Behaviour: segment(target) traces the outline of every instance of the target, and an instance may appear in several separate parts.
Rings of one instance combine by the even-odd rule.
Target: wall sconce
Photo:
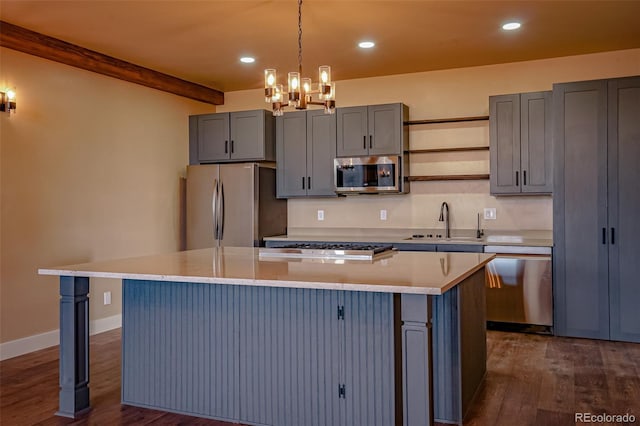
[[[16,113],[16,95],[15,90],[10,89],[6,89],[5,91],[0,92],[0,112],[7,112],[11,115],[11,112]]]

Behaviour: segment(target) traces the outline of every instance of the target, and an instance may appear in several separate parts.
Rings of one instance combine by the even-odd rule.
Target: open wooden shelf
[[[408,179],[410,181],[432,181],[455,180],[489,180],[489,174],[477,174],[459,175],[455,175],[440,175],[418,176],[409,176]]]
[[[453,175],[439,175],[417,176],[409,176],[408,181],[436,181],[459,180],[489,180],[489,174],[457,174]],[[403,122],[406,125],[423,125],[443,123],[471,122],[476,121],[485,121],[489,120],[489,115],[484,116],[475,116],[420,120],[411,120]],[[488,151],[490,146],[472,146],[470,147],[431,148],[429,149],[415,149],[407,151],[410,154],[440,153],[449,152],[482,151]]]
[[[419,149],[409,150],[408,152],[411,154],[433,153],[452,152],[475,151],[480,151],[489,150],[489,146],[477,146],[473,147],[461,147],[441,148],[423,149]]]
[[[489,120],[489,116],[471,116],[469,117],[463,117],[445,118],[439,119],[417,120],[411,120],[403,122],[406,125],[422,125],[427,124],[450,123],[461,122],[484,121]]]

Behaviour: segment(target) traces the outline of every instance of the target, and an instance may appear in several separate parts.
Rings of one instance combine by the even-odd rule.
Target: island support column
[[[89,282],[89,277],[78,277],[60,276],[60,352],[59,375],[60,384],[59,403],[59,410],[55,415],[75,418],[90,409],[89,392],[89,304],[88,300]]]
[[[403,426],[421,426],[434,424],[433,395],[432,327],[432,296],[416,294],[401,294],[402,345],[402,380]]]

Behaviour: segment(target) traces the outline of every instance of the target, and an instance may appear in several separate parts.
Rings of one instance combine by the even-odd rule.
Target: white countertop
[[[491,254],[473,253],[396,252],[372,261],[357,261],[305,259],[260,258],[258,248],[225,247],[219,248],[195,250],[148,256],[38,269],[40,275],[72,276],[220,284],[341,290],[441,295],[481,268],[495,256]]]
[[[539,247],[553,247],[552,231],[544,230],[510,231],[488,231],[479,239],[475,237],[475,230],[452,230],[452,239],[440,238],[436,237],[445,233],[442,229],[396,229],[374,228],[369,229],[337,228],[301,228],[299,229],[290,229],[288,235],[283,235],[263,238],[267,241],[276,241],[280,242],[293,241],[342,242],[400,244],[431,244],[435,245],[450,244],[481,245],[505,245]],[[409,239],[413,235],[424,235],[423,238]]]

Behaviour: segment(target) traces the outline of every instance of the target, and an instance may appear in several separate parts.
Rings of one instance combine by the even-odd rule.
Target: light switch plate
[[[110,305],[111,303],[111,292],[109,291],[107,291],[103,293],[103,299],[104,305]]]
[[[380,220],[385,221],[387,220],[387,210],[385,209],[381,209],[380,212]]]
[[[497,208],[484,208],[484,219],[487,220],[494,220],[497,218],[496,209]]]
[[[319,221],[323,221],[324,219],[324,210],[317,210],[317,220]]]

